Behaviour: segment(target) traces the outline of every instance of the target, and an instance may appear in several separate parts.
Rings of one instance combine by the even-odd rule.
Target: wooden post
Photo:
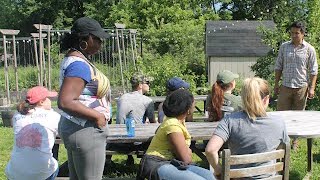
[[[12,39],[13,43],[13,50],[14,62],[15,78],[15,84],[16,82],[15,87],[15,88],[17,92],[19,91],[18,84],[18,79],[17,64],[17,59],[16,50],[15,35],[13,35],[13,41]],[[21,93],[17,93],[19,97],[20,94]],[[20,99],[20,98],[21,97],[17,98]]]
[[[4,69],[5,81],[6,93],[7,103],[10,104],[10,98],[9,83],[8,68],[7,56],[6,51],[6,37],[3,33],[3,40],[4,56]]]
[[[125,86],[124,83],[123,71],[122,64],[121,51],[120,53],[121,48],[120,47],[119,34],[119,30],[120,28],[124,28],[124,25],[122,24],[115,23],[116,29],[116,35],[118,54],[120,66],[120,71],[121,75],[122,89],[124,94],[126,91],[124,87]]]
[[[5,79],[6,95],[7,101],[9,106],[11,103],[10,92],[9,85],[9,81],[8,64],[7,60],[6,43],[6,35],[12,35],[13,37],[13,47],[15,72],[16,78],[15,76],[16,82],[16,89],[18,92],[18,82],[17,65],[16,52],[15,39],[15,35],[17,35],[20,31],[21,30],[4,29],[0,29],[0,31],[3,35],[3,39],[4,57],[4,69]]]
[[[40,77],[41,85],[43,85],[48,86],[48,87],[51,91],[51,66],[50,47],[50,30],[52,29],[52,25],[36,24],[34,24],[34,26],[39,32],[39,44],[40,65]],[[47,37],[46,36],[42,31],[47,31],[48,37],[48,79],[47,77],[46,68],[44,60],[44,49],[43,38]]]
[[[134,37],[137,31],[138,30],[132,29],[130,29],[129,32],[130,45],[131,47],[132,59],[134,67],[135,70],[136,68],[135,62],[136,60],[135,51],[134,46],[135,48],[135,44],[134,44],[132,36]]]
[[[38,51],[37,44],[36,40],[37,42],[37,38],[39,38],[39,34],[37,33],[31,33],[31,35],[33,38],[34,44],[35,56],[36,64],[38,72],[38,84],[39,86],[43,86],[43,81],[41,79],[41,70],[39,64]],[[41,51],[40,53],[39,53],[41,57],[42,55]],[[44,38],[46,36],[45,34]]]

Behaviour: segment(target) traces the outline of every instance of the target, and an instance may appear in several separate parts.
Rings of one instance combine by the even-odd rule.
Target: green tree
[[[263,35],[263,41],[273,49],[269,52],[267,56],[259,58],[256,64],[252,65],[252,69],[258,76],[268,80],[272,86],[274,82],[274,65],[276,58],[278,54],[279,46],[285,41],[290,39],[287,29],[292,22],[299,20],[306,22],[308,32],[306,37],[305,35],[305,39],[314,46],[317,52],[317,55],[319,55],[319,36],[320,24],[318,20],[320,13],[319,7],[320,3],[318,0],[310,0],[306,1],[302,0],[298,0],[294,1],[283,1],[279,2],[279,10],[275,11],[273,17],[274,21],[276,24],[276,29],[272,31],[265,29],[260,29]],[[319,110],[320,105],[320,100],[318,96],[313,100],[307,102],[307,109]],[[320,82],[318,77],[316,92],[316,94],[320,94]]]

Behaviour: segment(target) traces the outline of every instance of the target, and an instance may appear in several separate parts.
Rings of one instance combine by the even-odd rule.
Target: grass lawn
[[[299,142],[299,149],[295,152],[291,152],[290,178],[290,180],[302,180],[306,173],[307,163],[306,158],[307,160],[307,155],[306,140],[302,138]],[[13,133],[12,128],[7,128],[2,126],[2,120],[0,126],[0,135],[1,139],[0,144],[0,179],[6,179],[4,172],[5,167],[9,159],[13,144]],[[116,163],[110,167],[107,171],[107,176],[112,178],[117,177],[129,177],[134,178],[138,169],[138,166],[140,159],[135,158],[135,167],[129,167],[125,165],[126,156],[120,155],[116,155],[111,159]],[[313,170],[312,178],[310,179],[317,180],[320,178],[320,139],[316,139],[313,143],[313,153],[314,157]],[[61,146],[59,154],[59,164],[63,163],[67,158],[65,149]],[[193,159],[197,164],[203,165],[201,159],[194,154]]]
[[[290,180],[301,180],[306,175],[307,163],[307,150],[306,139],[299,139],[299,146],[296,152],[291,152],[290,176]],[[13,146],[13,129],[11,128],[3,127],[1,118],[0,121],[0,135],[1,139],[0,144],[0,180],[6,179],[4,171],[7,163],[10,158],[10,154]],[[138,167],[140,160],[135,157],[135,165],[129,167],[125,165],[126,159],[127,157],[123,155],[115,155],[111,158],[115,164],[112,164],[107,170],[107,177],[113,178],[120,177],[136,178],[135,177]],[[311,179],[316,180],[320,179],[320,138],[313,141],[313,173]],[[62,144],[60,148],[59,157],[59,164],[62,164],[67,158],[66,151]],[[193,154],[193,161],[201,166],[205,165],[197,155]],[[200,109],[203,109],[203,103],[199,102],[197,104]],[[194,116],[201,116],[201,114],[195,112]],[[116,108],[113,108],[114,114],[115,115]]]

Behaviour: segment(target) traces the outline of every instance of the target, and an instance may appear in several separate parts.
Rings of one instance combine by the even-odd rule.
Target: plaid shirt
[[[303,43],[299,46],[295,47],[292,41],[284,42],[280,47],[278,56],[276,62],[275,66],[275,70],[279,70],[282,71],[282,85],[291,88],[299,88],[304,87],[308,85],[308,73],[312,75],[317,75],[318,71],[318,66],[316,57],[316,53],[314,47],[305,41],[303,39]]]

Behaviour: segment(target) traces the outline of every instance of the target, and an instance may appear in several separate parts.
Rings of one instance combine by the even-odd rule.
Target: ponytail
[[[223,118],[223,114],[221,110],[223,104],[224,98],[224,92],[228,90],[232,87],[232,83],[224,84],[220,81],[217,81],[212,87],[212,94],[211,103],[211,107],[208,108],[210,115],[210,119],[212,118],[213,121],[219,121]]]
[[[37,106],[36,104],[31,105],[28,103],[24,101],[22,102],[20,102],[17,106],[17,110],[20,114],[25,115],[29,113],[29,111]]]
[[[258,117],[262,117],[266,116],[266,112],[265,107],[263,102],[263,98],[264,98],[270,94],[269,86],[267,81],[260,78],[249,78],[245,79],[242,89],[241,94],[242,101],[244,106],[244,109],[250,118],[254,120]]]

